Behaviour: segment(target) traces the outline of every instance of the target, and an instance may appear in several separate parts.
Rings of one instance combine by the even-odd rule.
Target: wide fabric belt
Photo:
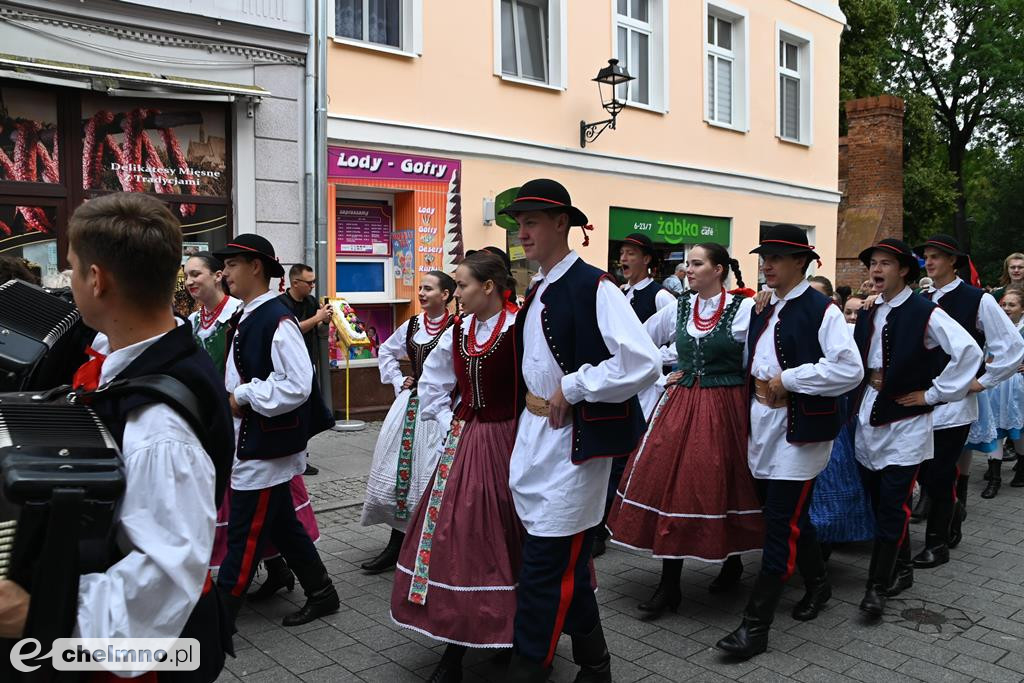
[[[526,408],[531,414],[542,417],[548,417],[550,412],[550,405],[548,401],[528,392],[526,396]]]
[[[769,393],[769,380],[755,379],[755,399],[761,404],[773,409],[784,408],[789,404],[786,398],[777,399],[774,401],[769,401],[768,397]]]
[[[881,392],[883,385],[883,371],[879,369],[870,369],[868,382],[876,391]]]

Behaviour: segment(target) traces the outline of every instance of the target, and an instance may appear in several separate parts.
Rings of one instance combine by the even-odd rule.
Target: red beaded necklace
[[[450,313],[446,308],[444,317],[437,323],[432,323],[428,315],[424,312],[424,330],[431,336],[435,336],[446,328],[448,322],[450,317]]]
[[[477,344],[476,335],[476,330],[478,317],[474,315],[468,334],[468,346],[467,353],[471,356],[477,357],[483,355],[489,351],[493,346],[503,330],[507,312],[503,307],[500,313],[497,321],[487,341],[481,346]]]
[[[212,311],[208,311],[204,304],[200,309],[200,324],[202,329],[208,329],[216,322],[230,297],[224,296],[218,305]]]
[[[693,320],[695,328],[699,331],[704,332],[714,329],[724,313],[726,293],[723,287],[720,295],[717,309],[713,315],[706,319],[701,316],[699,312],[700,306],[700,297],[698,296],[693,309]]]

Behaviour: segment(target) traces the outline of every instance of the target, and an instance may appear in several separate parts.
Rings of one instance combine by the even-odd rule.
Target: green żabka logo
[[[710,226],[702,226],[698,223],[678,218],[665,220],[662,216],[658,216],[655,226],[657,234],[663,236],[665,242],[672,244],[678,244],[687,238],[714,237],[714,228]]]

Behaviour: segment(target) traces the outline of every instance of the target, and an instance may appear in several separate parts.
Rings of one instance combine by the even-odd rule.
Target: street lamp
[[[598,83],[602,106],[612,118],[588,124],[584,121],[580,120],[580,147],[585,147],[587,142],[592,142],[607,128],[615,129],[617,116],[625,106],[625,102],[616,99],[616,87],[621,84],[626,84],[626,90],[628,94],[628,82],[636,79],[624,68],[618,64],[618,59],[608,59],[608,65],[600,70],[593,80]]]

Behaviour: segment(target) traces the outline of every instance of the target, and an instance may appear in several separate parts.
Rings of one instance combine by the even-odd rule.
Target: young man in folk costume
[[[992,361],[980,361],[977,368],[977,377],[972,383],[967,396],[961,400],[938,405],[933,414],[934,440],[934,458],[928,465],[922,479],[930,504],[927,520],[925,549],[913,558],[916,568],[930,568],[949,562],[949,548],[958,546],[962,535],[961,524],[965,516],[970,451],[961,459],[971,426],[979,416],[977,393],[996,386],[1016,372],[1024,348],[1021,338],[992,296],[966,283],[957,276],[957,270],[970,267],[968,258],[953,236],[938,234],[913,250],[925,260],[925,269],[933,281],[933,288],[922,294],[945,311],[971,335]],[[937,351],[934,362],[940,367],[949,359]]]
[[[73,270],[71,287],[84,322],[100,333],[88,353],[93,358],[76,372],[74,383],[118,443],[124,462],[126,489],[115,514],[116,559],[103,571],[80,575],[73,635],[84,638],[198,638],[203,656],[197,671],[148,672],[132,680],[148,683],[165,680],[209,683],[218,677],[231,642],[216,591],[211,591],[207,566],[213,544],[217,502],[229,475],[232,444],[230,414],[222,383],[207,354],[194,343],[188,326],[173,318],[171,304],[180,265],[182,237],[178,221],[161,200],[143,194],[116,193],[93,199],[78,208],[69,221],[69,260]],[[131,380],[151,375],[169,375],[189,388],[197,400],[205,434],[197,433],[186,415],[140,392],[89,395],[116,380]],[[29,595],[12,581],[0,581],[0,638],[19,638],[29,607]],[[88,680],[95,682],[121,680],[110,673],[98,672]]]
[[[759,246],[751,252],[762,255],[765,283],[774,290],[767,307],[752,316],[746,349],[751,395],[748,461],[762,502],[765,531],[761,569],[739,628],[718,642],[717,647],[734,656],[745,659],[766,651],[770,626],[785,584],[797,568],[804,578],[807,592],[792,610],[795,620],[812,620],[832,594],[815,531],[808,514],[815,478],[825,468],[840,425],[838,397],[859,385],[864,375],[861,360],[841,311],[825,296],[810,287],[804,276],[812,260],[818,258],[803,229],[792,225],[764,227]]]
[[[934,406],[941,402],[955,402],[966,396],[982,356],[980,348],[966,331],[932,302],[915,294],[909,285],[920,276],[917,258],[903,241],[887,238],[861,252],[860,258],[880,292],[872,307],[858,317],[854,335],[867,371],[858,400],[855,450],[861,477],[872,503],[875,519],[875,539],[866,591],[859,609],[870,618],[881,618],[886,599],[913,585],[913,573],[908,532],[911,495],[920,464],[933,458],[932,419]],[[941,349],[947,361],[944,367],[922,361],[922,349]]]
[[[519,223],[519,237],[528,258],[541,264],[515,325],[521,369],[517,393],[521,412],[510,468],[510,488],[526,533],[517,592],[513,661],[508,681],[545,681],[561,632],[571,634],[574,660],[581,667],[576,682],[611,681],[610,660],[601,625],[589,567],[594,527],[602,518],[612,457],[629,455],[646,429],[636,393],[658,379],[661,362],[658,351],[609,275],[585,263],[567,244],[571,226],[587,226],[586,216],[571,204],[568,191],[554,180],[539,179],[522,185],[514,202],[503,210]]]
[[[296,626],[338,610],[341,601],[306,530],[296,517],[289,482],[305,470],[308,438],[334,425],[319,396],[310,359],[294,316],[269,288],[270,278],[285,274],[269,241],[255,234],[242,234],[214,254],[225,262],[224,277],[232,293],[243,301],[242,311],[228,346],[225,379],[234,420],[237,443],[232,475],[227,554],[222,561],[217,582],[232,615],[236,615],[261,553],[268,541],[275,545],[305,590],[307,601],[300,610],[283,618],[284,626]]]

